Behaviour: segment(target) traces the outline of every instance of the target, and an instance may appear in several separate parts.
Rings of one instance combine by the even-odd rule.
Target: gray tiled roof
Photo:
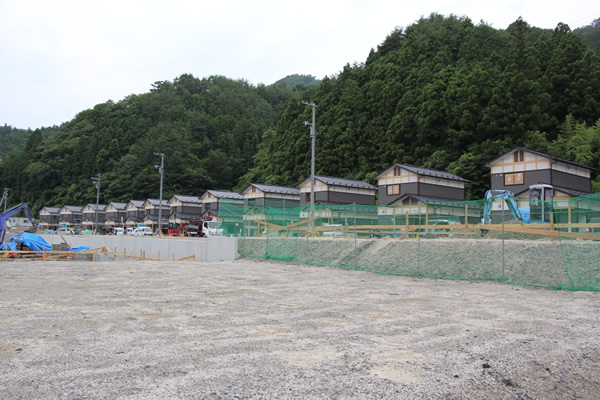
[[[362,181],[334,177],[324,176],[315,176],[315,179],[320,181],[328,185],[332,185],[337,186],[358,188],[362,189],[377,190],[377,188],[369,183]],[[309,176],[303,183],[310,179]]]
[[[446,198],[431,196],[427,196],[408,193],[399,197],[396,201],[407,198],[411,198],[418,201],[425,203],[464,203],[464,200]]]
[[[104,210],[106,207],[106,205],[104,204],[98,204],[98,211],[104,211]],[[96,209],[96,204],[94,203],[92,203],[86,205],[86,206],[95,211]],[[82,209],[83,211],[83,208]]]
[[[61,208],[62,209],[63,208],[69,211],[74,212],[82,212],[82,206],[74,206],[66,205]]]
[[[145,205],[145,202],[149,202],[151,205],[158,206],[161,204],[159,199],[147,199],[144,203]],[[162,206],[165,207],[169,207],[167,200],[163,199],[162,202]]]
[[[128,204],[130,203],[136,207],[139,208],[143,207],[143,204],[146,202],[143,200],[130,200]]]
[[[202,214],[198,213],[191,213],[175,212],[169,217],[171,217],[175,216],[176,218],[185,219],[189,219],[194,217],[198,217]]]
[[[245,198],[240,193],[228,191],[210,190],[206,191],[211,194],[213,196],[217,198],[236,199],[242,200]]]
[[[198,196],[182,195],[175,195],[172,197],[184,203],[201,203],[201,201],[199,197]]]
[[[278,186],[273,185],[259,184],[251,184],[259,190],[265,193],[273,193],[293,195],[299,195],[300,193],[298,188]]]
[[[110,202],[109,205],[110,205],[116,209],[118,210],[121,209],[125,209],[127,205],[127,203],[117,202]]]
[[[465,182],[470,182],[463,178],[453,174],[443,171],[418,167],[413,166],[404,164],[394,164],[394,165],[407,170],[414,173],[418,175],[429,176],[439,178],[454,180]]]

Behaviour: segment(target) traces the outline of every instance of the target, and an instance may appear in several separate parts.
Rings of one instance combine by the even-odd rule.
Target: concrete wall
[[[63,235],[41,235],[50,244],[64,243],[62,238],[73,247],[86,246],[92,249],[96,248],[105,247],[122,255],[126,252],[127,255],[140,256],[141,252],[145,252],[145,258],[168,260],[178,259],[195,255],[195,261],[232,261],[238,256],[237,249],[237,237],[229,237],[190,238],[170,237],[139,237],[119,236]]]

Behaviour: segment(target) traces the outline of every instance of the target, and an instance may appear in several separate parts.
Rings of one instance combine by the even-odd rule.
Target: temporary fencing
[[[293,260],[312,265],[329,266],[388,274],[448,279],[479,280],[500,280],[508,283],[559,289],[600,291],[600,193],[587,196],[538,202],[529,206],[529,200],[517,200],[511,205],[504,197],[488,200],[453,202],[414,202],[406,204],[384,206],[352,205],[321,205],[300,207],[297,203],[265,200],[258,205],[235,201],[221,201],[219,207],[219,226],[225,236],[239,236],[238,251],[242,256],[281,260]]]

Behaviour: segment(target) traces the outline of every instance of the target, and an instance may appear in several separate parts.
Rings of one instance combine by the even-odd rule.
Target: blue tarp
[[[78,252],[90,250],[90,248],[86,246],[82,246],[78,247],[74,247],[70,249],[71,251]]]
[[[14,236],[10,240],[11,242],[20,243],[28,247],[34,251],[51,251],[52,248],[50,244],[46,241],[39,235],[32,233],[27,232],[23,232]]]
[[[16,251],[16,243],[6,242],[4,243],[0,243],[0,250],[5,250]]]

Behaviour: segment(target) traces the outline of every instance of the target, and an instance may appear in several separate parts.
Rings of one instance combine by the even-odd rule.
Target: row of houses
[[[158,224],[159,212],[163,217],[163,225],[187,223],[191,217],[200,216],[218,217],[221,199],[251,207],[264,207],[275,201],[285,208],[309,205],[312,189],[310,176],[296,187],[289,187],[252,183],[240,193],[227,191],[208,190],[202,196],[176,195],[162,203],[158,199],[132,200],[127,203],[114,202],[104,205],[89,204],[85,206],[65,206],[61,208],[44,207],[39,214],[41,227],[53,229],[60,224],[87,229],[93,229],[97,219],[99,227],[127,226],[132,227],[141,224],[154,227]],[[420,202],[431,203],[465,201],[465,186],[468,180],[448,172],[402,164],[392,164],[375,177],[378,183],[377,187],[362,181],[316,175],[314,186],[315,204],[326,205],[357,204],[386,206],[411,204]],[[527,198],[529,186],[541,183],[554,186],[554,199],[574,197],[591,193],[592,172],[593,168],[524,148],[517,147],[491,160],[485,165],[491,169],[491,189],[512,191],[517,198]]]

